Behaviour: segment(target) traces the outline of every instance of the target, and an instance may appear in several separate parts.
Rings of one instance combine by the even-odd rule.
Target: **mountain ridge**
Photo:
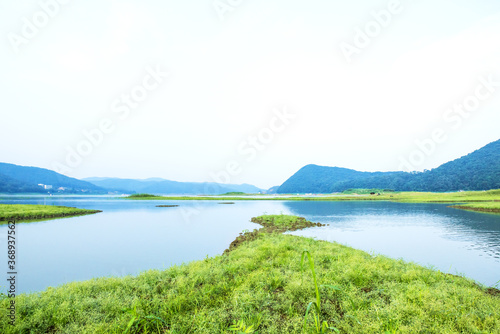
[[[263,192],[263,190],[255,186],[246,183],[240,184],[225,184],[210,182],[184,182],[168,180],[160,178],[136,179],[108,178],[97,178],[86,178],[82,179],[100,187],[112,190],[124,192],[150,193],[157,194],[162,194],[191,195],[195,194],[216,195],[229,192],[235,192],[256,193]]]
[[[52,193],[56,192],[69,193],[89,193],[100,194],[107,193],[106,190],[88,182],[65,176],[54,171],[38,167],[24,166],[7,163],[0,163],[0,193]],[[53,187],[50,189],[46,189],[38,185],[41,184]]]
[[[306,165],[284,182],[276,192],[281,193],[326,193],[339,192],[354,188],[369,188],[390,189],[398,191],[433,191],[437,192],[467,190],[487,190],[500,188],[500,139],[481,148],[429,171],[421,172],[361,172],[346,168],[311,165]]]

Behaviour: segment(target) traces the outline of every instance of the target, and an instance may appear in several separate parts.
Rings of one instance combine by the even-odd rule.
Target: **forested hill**
[[[91,183],[68,177],[50,170],[36,167],[28,167],[5,163],[0,163],[0,193],[53,193],[57,192],[68,193],[91,193],[96,194],[107,193],[107,191]],[[46,189],[38,184],[42,184],[50,187],[50,189]]]
[[[497,140],[474,152],[459,159],[447,163],[437,168],[425,173],[417,174],[413,182],[412,187],[416,189],[423,189],[429,191],[469,190],[483,190],[496,189],[500,188],[500,140]]]
[[[429,171],[418,173],[394,172],[381,172],[377,173],[361,172],[343,168],[308,165],[304,167],[291,177],[278,189],[278,193],[324,193],[339,192],[353,188],[367,188],[390,189],[398,191],[436,191],[483,190],[496,189],[500,188],[500,139],[474,152]]]
[[[6,175],[0,173],[0,193],[47,193],[47,191],[43,188],[39,186],[30,184],[17,180]]]
[[[350,169],[335,167],[329,167],[314,165],[310,164],[302,168],[279,187],[276,193],[329,193],[337,190],[336,185],[344,181],[369,179],[369,178],[382,176],[386,174],[390,175],[393,173],[374,172],[376,173],[366,172],[361,172]]]

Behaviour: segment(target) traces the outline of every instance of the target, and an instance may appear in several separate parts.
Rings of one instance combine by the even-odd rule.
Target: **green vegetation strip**
[[[461,205],[452,206],[452,207],[465,210],[482,212],[491,213],[500,213],[500,202],[487,202],[483,203],[473,203]]]
[[[4,204],[0,204],[0,221],[17,220],[28,220],[45,219],[61,217],[81,215],[97,213],[102,211],[96,210],[79,209],[72,207],[42,205],[28,205],[16,204],[10,205]]]
[[[413,203],[453,203],[486,202],[500,201],[500,190],[459,192],[447,193],[409,192],[395,192],[389,191],[372,194],[370,193],[378,190],[365,190],[360,189],[352,191],[359,191],[346,194],[334,194],[330,195],[309,197],[303,196],[286,195],[273,197],[256,195],[251,197],[211,196],[159,196],[147,194],[130,195],[127,199],[146,200],[215,200],[219,201],[250,200],[267,200],[290,201],[387,201]]]
[[[132,194],[127,197],[127,198],[134,199],[156,199],[161,197],[159,196],[145,193],[141,193],[139,194]]]
[[[5,296],[0,302],[0,333],[252,333],[315,333],[324,331],[346,333],[500,333],[500,298],[496,289],[480,287],[471,280],[428,269],[415,264],[380,256],[375,256],[338,244],[278,233],[259,233],[254,239],[242,243],[224,255],[169,268],[163,271],[151,270],[134,277],[102,278],[84,282],[76,282],[32,294],[21,294],[16,298],[17,318],[15,326],[10,326],[6,315],[9,301]],[[310,223],[297,217],[277,216],[264,216],[253,220],[276,232],[291,227]]]

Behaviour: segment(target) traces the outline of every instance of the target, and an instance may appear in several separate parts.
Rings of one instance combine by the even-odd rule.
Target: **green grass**
[[[267,232],[274,232],[277,228],[281,232],[296,230],[316,226],[325,226],[318,223],[313,223],[309,221],[302,217],[291,215],[279,214],[281,215],[262,215],[258,217],[252,218],[252,222],[259,224],[265,228],[273,228]]]
[[[262,226],[259,230],[256,229],[252,232],[245,230],[229,245],[229,248],[224,251],[224,254],[230,252],[244,243],[257,239],[260,235],[264,234],[283,233],[289,231],[294,231],[312,227],[326,226],[324,224],[311,222],[302,217],[281,214],[279,215],[261,215],[261,216],[252,218],[251,221]]]
[[[60,206],[38,205],[30,205],[16,204],[10,205],[4,204],[0,204],[0,221],[17,220],[29,220],[44,219],[62,217],[97,213],[102,211],[96,210],[91,210]]]
[[[453,207],[466,210],[473,211],[492,213],[500,213],[500,201],[495,201],[497,202],[490,202],[472,203],[460,205],[452,206]]]
[[[375,256],[338,244],[278,233],[259,233],[253,240],[244,242],[224,255],[169,268],[163,271],[151,270],[134,277],[104,278],[72,283],[33,294],[20,294],[16,300],[18,318],[15,326],[8,325],[6,316],[8,299],[0,299],[0,333],[147,333],[279,333],[318,333],[315,319],[319,319],[320,330],[324,322],[344,333],[500,333],[500,298],[497,290],[480,287],[471,280],[439,272],[414,264],[381,256]],[[287,225],[287,218],[276,216],[278,223],[266,216],[265,221],[272,227]],[[301,262],[305,250],[309,251],[308,263],[311,271],[305,269]]]
[[[306,332],[308,327],[307,322],[309,314],[312,308],[315,312],[314,318],[314,329],[316,333],[322,333],[329,332],[329,330],[334,330],[337,332],[339,332],[338,328],[330,326],[327,321],[321,319],[322,312],[321,311],[321,299],[320,291],[317,280],[315,269],[314,260],[312,256],[308,250],[304,250],[302,254],[301,263],[302,270],[304,267],[304,263],[307,256],[307,258],[309,267],[311,271],[315,289],[316,300],[309,303],[306,309],[306,312],[304,318],[304,332]],[[329,285],[321,285],[321,287],[328,287],[334,290],[342,291],[341,287]]]
[[[483,202],[500,200],[500,189],[495,190],[483,191],[452,192],[454,193],[433,193],[411,192],[403,192],[391,194],[385,194],[384,197],[389,197],[392,201],[411,202],[441,202],[445,203],[462,202]]]

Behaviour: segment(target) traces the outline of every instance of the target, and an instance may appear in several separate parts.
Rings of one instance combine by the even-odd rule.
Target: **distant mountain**
[[[378,172],[374,173],[357,171],[343,168],[308,165],[301,169],[291,177],[278,189],[277,193],[324,193],[339,192],[353,188],[365,188],[392,189],[398,191],[434,191],[439,192],[465,190],[487,190],[500,188],[500,139],[474,152],[429,171],[408,173],[404,172]]]
[[[221,194],[230,192],[258,193],[264,191],[252,185],[246,184],[237,185],[233,184],[204,183],[188,182],[180,182],[162,179],[161,178],[139,179],[102,178],[85,178],[84,180],[92,183],[97,186],[108,189],[128,193],[141,193],[164,194],[174,194],[193,195],[204,194],[208,195]]]
[[[36,167],[28,167],[5,163],[0,163],[0,193],[56,193],[60,192],[65,193],[89,193],[96,194],[107,193],[107,191],[91,183],[68,177],[50,170]]]

